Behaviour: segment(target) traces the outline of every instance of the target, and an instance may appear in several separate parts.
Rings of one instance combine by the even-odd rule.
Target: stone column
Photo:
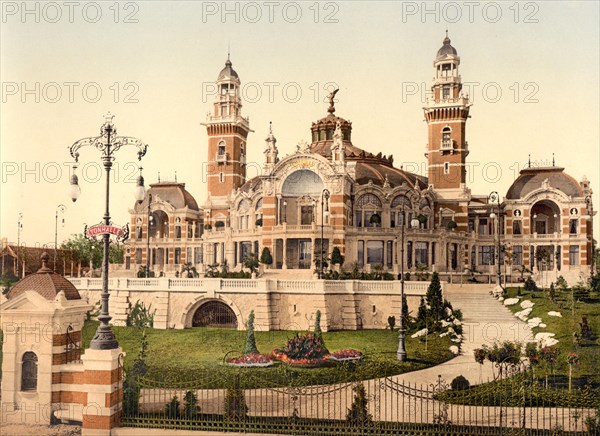
[[[283,248],[282,249],[283,260],[282,265],[282,269],[285,270],[287,269],[287,238],[284,236],[282,244]]]
[[[110,350],[99,350],[87,349],[81,359],[84,366],[84,381],[87,391],[87,404],[83,407],[82,422],[82,436],[107,436],[111,435],[111,429],[119,426],[122,412],[122,400],[123,396],[122,385],[122,370],[119,364],[119,356],[123,354],[121,347]]]

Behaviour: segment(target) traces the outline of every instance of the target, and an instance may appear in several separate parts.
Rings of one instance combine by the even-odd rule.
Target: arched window
[[[362,195],[357,201],[355,208],[355,227],[375,227],[381,225],[381,218],[382,202],[376,195],[370,193]]]
[[[430,220],[432,213],[431,204],[428,198],[423,198],[420,203],[419,206],[420,211],[417,217],[419,221],[419,227],[423,229],[428,229],[428,223],[432,220]]]
[[[442,130],[442,144],[441,144],[443,149],[448,149],[452,148],[451,134],[451,130],[450,127],[444,127]]]
[[[37,380],[38,364],[37,366],[38,359],[36,354],[32,352],[24,352],[22,359],[21,387],[21,391],[33,391],[37,390]]]
[[[225,155],[225,141],[220,141],[218,145],[218,155],[222,156]]]
[[[401,226],[408,221],[406,219],[407,214],[412,215],[411,211],[412,207],[410,200],[404,195],[397,195],[393,200],[391,204],[390,217],[390,226],[392,227]]]
[[[251,205],[249,199],[244,199],[239,203],[237,213],[238,211],[238,229],[249,229],[249,214]]]
[[[262,211],[263,205],[263,200],[261,197],[257,202],[255,208],[255,226],[257,222],[258,222],[262,223],[260,224],[262,227],[263,213],[263,209]]]

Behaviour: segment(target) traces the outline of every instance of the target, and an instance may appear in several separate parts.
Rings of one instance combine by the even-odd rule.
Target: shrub
[[[246,419],[248,409],[244,394],[244,390],[240,388],[239,379],[236,379],[233,387],[227,389],[225,399],[225,417],[228,419],[237,421]]]
[[[372,215],[371,216],[369,220],[371,224],[377,225],[381,224],[381,216],[378,214],[376,213]]]
[[[525,279],[524,288],[525,290],[531,292],[538,291],[538,287],[537,285],[531,276],[528,276],[526,280]]]
[[[137,275],[138,278],[146,278],[146,267],[145,265],[141,265],[136,275]],[[148,272],[148,278],[152,278],[156,276],[155,275],[154,271],[150,270]]]
[[[297,334],[289,340],[282,350],[277,350],[285,355],[289,358],[297,360],[300,359],[320,359],[329,353],[321,338],[317,337],[314,333],[306,333],[301,336]]]
[[[342,265],[344,262],[344,256],[342,256],[339,247],[335,246],[332,251],[331,258],[331,263],[335,265],[336,264]]]
[[[205,224],[204,227],[205,230],[210,230],[212,229],[212,225],[210,224]]]
[[[258,227],[262,227],[263,225],[263,220],[262,218],[258,218],[255,222],[255,226]]]
[[[216,221],[215,226],[217,229],[222,228],[226,225],[225,224],[223,221]]]
[[[184,401],[184,417],[188,419],[195,419],[199,413],[198,401],[197,396],[193,391],[189,390],[185,392]]]
[[[365,388],[362,383],[358,383],[352,389],[355,394],[354,397],[353,402],[347,414],[347,421],[354,426],[365,426],[372,423],[372,415],[368,413],[368,401]]]
[[[260,263],[268,265],[270,265],[273,263],[273,259],[269,249],[268,247],[264,247],[262,252],[261,254]]]
[[[129,326],[139,328],[153,328],[153,322],[156,311],[156,309],[151,312],[151,304],[146,308],[144,303],[138,300],[134,306],[131,305],[131,302],[128,303],[128,308],[126,321],[126,325]]]
[[[438,273],[434,272],[429,286],[426,295],[427,304],[429,305],[430,309],[430,313],[433,320],[438,321],[443,317],[443,311],[444,309],[442,299],[442,290],[440,282]]]
[[[254,321],[255,317],[254,315],[254,311],[252,310],[249,315],[246,325],[247,334],[245,346],[243,354],[249,354],[253,353],[256,354],[260,354],[257,348],[254,330]]]
[[[322,340],[322,332],[320,324],[321,317],[321,313],[320,310],[317,310],[315,316],[315,322],[314,333],[315,337],[316,337]]]
[[[259,262],[256,255],[253,253],[247,253],[244,257],[242,261],[244,267],[249,269],[251,273],[256,273],[256,271],[259,265]]]
[[[388,324],[392,333],[394,330],[395,325],[396,323],[396,319],[394,315],[388,317]]]
[[[593,339],[593,332],[591,328],[588,323],[587,316],[582,316],[582,320],[579,324],[580,328],[580,337],[584,339],[590,340]]]
[[[171,419],[175,419],[179,418],[179,410],[180,402],[177,397],[178,396],[173,396],[170,402],[167,403],[165,407],[165,413],[166,417]]]
[[[451,385],[451,389],[456,391],[461,390],[465,390],[469,389],[470,385],[469,381],[463,376],[459,375],[452,380]]]

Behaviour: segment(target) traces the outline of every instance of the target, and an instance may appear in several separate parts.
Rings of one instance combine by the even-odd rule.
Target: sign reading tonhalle
[[[87,228],[86,233],[86,237],[92,237],[100,235],[109,234],[115,235],[118,238],[123,238],[125,234],[123,228],[111,225],[98,224]]]

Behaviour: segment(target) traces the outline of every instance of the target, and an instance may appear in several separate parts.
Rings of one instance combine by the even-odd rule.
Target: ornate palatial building
[[[150,259],[151,270],[172,277],[185,263],[192,263],[201,273],[207,265],[227,263],[230,270],[240,270],[245,255],[269,249],[274,261],[266,270],[312,270],[321,251],[329,255],[336,246],[345,258],[345,269],[354,263],[366,270],[377,266],[395,274],[400,272],[401,242],[404,238],[404,271],[419,269],[436,270],[444,275],[469,273],[482,281],[495,279],[499,246],[501,275],[519,277],[518,271],[523,265],[538,274],[550,271],[572,282],[589,273],[592,247],[592,216],[591,189],[587,180],[577,181],[552,164],[542,166],[530,164],[515,181],[499,205],[490,203],[487,195],[473,195],[466,183],[466,164],[469,148],[466,138],[466,126],[471,106],[469,97],[463,93],[459,72],[460,58],[447,35],[433,62],[434,74],[430,97],[423,109],[428,128],[427,177],[408,172],[394,166],[394,157],[382,155],[369,144],[362,147],[352,142],[352,123],[336,114],[333,91],[326,115],[310,125],[310,142],[302,141],[285,157],[280,152],[271,125],[265,141],[262,174],[249,180],[246,175],[246,158],[248,146],[249,120],[241,113],[240,80],[229,59],[217,78],[218,94],[205,122],[208,138],[207,175],[208,198],[201,209],[182,183],[158,183],[150,186],[148,198],[131,210],[132,239],[127,245],[124,269],[133,274]]]

